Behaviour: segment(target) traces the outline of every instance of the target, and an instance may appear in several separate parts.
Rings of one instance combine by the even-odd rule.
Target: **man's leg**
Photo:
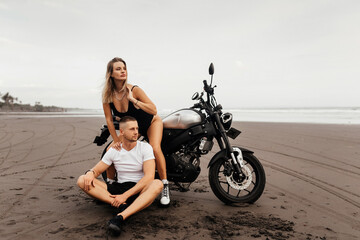
[[[97,179],[94,179],[93,184],[94,182],[94,186],[90,186],[90,189],[87,191],[85,191],[84,176],[83,174],[82,176],[80,176],[77,182],[78,186],[86,193],[90,196],[102,201],[110,204],[112,203],[114,199],[110,197],[110,193],[107,190],[107,184]]]
[[[122,216],[124,220],[130,216],[142,210],[150,205],[156,198],[160,193],[161,192],[163,187],[163,183],[159,180],[155,179],[144,188],[141,192],[139,196],[135,199],[133,203],[122,212],[118,215]]]

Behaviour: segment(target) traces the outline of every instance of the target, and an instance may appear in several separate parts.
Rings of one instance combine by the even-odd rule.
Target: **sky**
[[[113,57],[122,57],[127,63],[129,83],[140,86],[157,106],[158,110],[190,107],[194,103],[191,99],[192,93],[202,91],[202,80],[209,80],[208,69],[211,62],[215,65],[214,83],[216,100],[226,109],[243,108],[359,107],[360,101],[360,0],[261,0],[257,1],[241,0],[101,0],[0,0],[0,94],[9,93],[25,103],[33,104],[37,102],[47,106],[52,105],[64,107],[102,109],[101,96],[107,64]]]

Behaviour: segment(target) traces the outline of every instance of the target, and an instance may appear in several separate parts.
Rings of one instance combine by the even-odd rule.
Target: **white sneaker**
[[[167,180],[162,180],[162,181],[164,185],[164,187],[161,194],[160,204],[164,206],[170,205],[169,204],[170,202],[169,185]]]

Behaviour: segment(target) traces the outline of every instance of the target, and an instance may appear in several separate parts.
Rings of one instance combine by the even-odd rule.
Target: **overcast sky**
[[[202,89],[202,80],[209,79],[208,66],[212,61],[215,66],[214,82],[217,86],[215,93],[218,101],[226,108],[283,107],[360,107],[360,0],[266,0],[260,1],[238,0],[227,1],[213,0],[107,0],[103,1],[91,0],[0,0],[0,93],[9,92],[23,102],[33,104],[38,101],[45,105],[53,105],[65,107],[102,108],[101,91],[108,61],[117,56],[127,60],[129,82],[140,86],[155,103],[159,109],[174,109],[191,106],[191,94]]]

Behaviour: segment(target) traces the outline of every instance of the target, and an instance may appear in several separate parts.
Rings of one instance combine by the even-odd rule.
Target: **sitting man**
[[[160,180],[154,179],[155,175],[155,160],[152,147],[148,143],[137,141],[138,137],[138,125],[136,119],[131,117],[123,117],[120,122],[120,134],[123,140],[122,146],[120,152],[111,147],[103,157],[93,168],[89,170],[83,175],[79,177],[77,184],[87,194],[102,201],[110,204],[119,209],[119,214],[108,222],[108,228],[116,234],[120,234],[123,221],[131,215],[149,206],[162,191],[163,184]],[[117,174],[118,181],[111,184],[95,179],[112,164],[114,164]]]

